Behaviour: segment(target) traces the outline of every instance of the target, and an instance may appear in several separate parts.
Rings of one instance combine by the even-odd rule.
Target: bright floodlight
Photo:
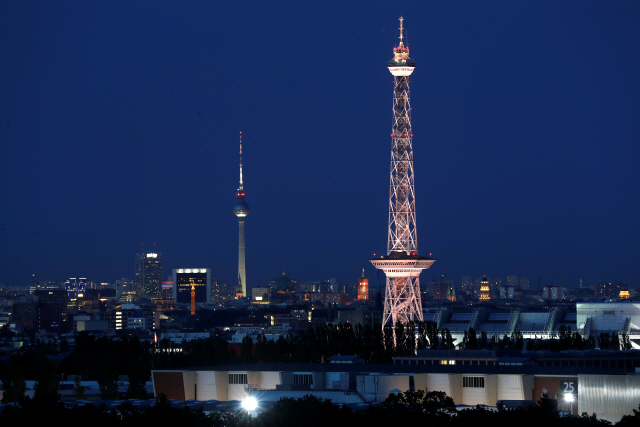
[[[242,405],[247,411],[254,411],[257,407],[258,403],[256,399],[250,396],[243,400]]]
[[[570,402],[572,402],[574,400],[574,396],[575,395],[571,394],[568,393],[564,395],[564,397],[565,401]]]

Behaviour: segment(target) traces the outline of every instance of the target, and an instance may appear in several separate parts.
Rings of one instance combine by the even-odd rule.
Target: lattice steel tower
[[[388,61],[388,67],[394,78],[394,93],[391,162],[387,256],[370,260],[375,267],[383,270],[387,278],[386,283],[383,323],[383,328],[390,320],[394,326],[398,321],[404,323],[413,320],[423,321],[419,280],[419,275],[423,269],[428,269],[436,260],[418,256],[415,203],[414,175],[409,93],[409,78],[415,67],[415,61],[409,58],[409,48],[403,45],[403,20],[400,16],[400,43],[394,49],[394,57]],[[395,328],[392,336],[395,344]]]
[[[245,258],[245,247],[244,226],[245,218],[249,212],[249,207],[245,200],[245,193],[243,188],[242,165],[242,132],[240,132],[240,176],[239,187],[236,193],[237,201],[234,207],[234,214],[238,217],[239,225],[239,246],[238,269],[238,283],[236,293],[236,298],[242,296],[247,297],[246,279]]]

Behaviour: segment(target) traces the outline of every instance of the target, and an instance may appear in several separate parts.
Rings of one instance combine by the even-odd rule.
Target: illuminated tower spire
[[[234,214],[238,217],[239,225],[239,246],[238,269],[238,282],[236,294],[236,297],[247,296],[245,260],[245,249],[244,226],[245,218],[249,212],[249,207],[245,200],[245,193],[243,187],[242,164],[242,132],[240,132],[240,162],[239,166],[240,172],[240,176],[239,187],[236,194],[237,198],[237,201],[234,207]]]
[[[409,78],[415,67],[415,61],[409,58],[409,48],[403,45],[403,22],[404,18],[400,17],[400,44],[393,49],[394,57],[388,61],[388,68],[394,77],[394,95],[393,108],[394,118],[391,135],[392,141],[387,256],[371,260],[375,267],[383,270],[387,278],[386,285],[383,320],[383,326],[390,322],[394,325],[399,321],[405,324],[410,321],[423,321],[419,280],[419,275],[423,269],[428,269],[436,260],[418,255],[416,223],[414,177],[411,120],[410,122]],[[393,328],[393,340],[395,344],[395,328]]]

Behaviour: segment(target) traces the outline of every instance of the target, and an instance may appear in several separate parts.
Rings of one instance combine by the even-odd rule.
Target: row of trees
[[[4,386],[4,402],[21,400],[26,390],[25,379],[38,380],[37,396],[55,396],[57,392],[56,376],[81,375],[98,382],[104,399],[118,398],[118,379],[121,374],[129,377],[128,397],[146,397],[144,387],[152,369],[247,363],[323,363],[333,355],[361,355],[368,363],[390,363],[394,356],[414,354],[415,349],[455,349],[449,329],[438,330],[434,322],[416,323],[411,322],[406,326],[399,323],[392,327],[388,324],[383,331],[380,325],[341,324],[302,329],[277,340],[268,340],[260,334],[255,342],[246,336],[238,350],[219,337],[195,340],[176,345],[165,339],[157,345],[124,336],[116,340],[105,337],[96,338],[86,333],[76,335],[76,348],[58,365],[44,357],[45,351],[24,353],[12,356],[10,362],[0,366],[0,378]],[[582,350],[595,348],[595,340],[591,337],[587,340],[562,325],[557,338],[528,340],[527,350],[545,350],[558,351],[572,349]],[[484,331],[478,336],[471,328],[456,347],[465,349],[502,348],[522,350],[524,341],[522,334],[518,331],[501,339],[495,336],[489,337]],[[603,333],[597,338],[601,349],[630,349],[629,336]],[[392,342],[395,331],[396,345]]]
[[[555,402],[548,398],[542,398],[535,406],[507,410],[499,406],[497,411],[491,411],[479,406],[461,411],[457,411],[453,400],[444,393],[415,391],[390,395],[382,404],[360,411],[351,411],[348,407],[334,405],[328,400],[307,396],[300,399],[282,399],[270,408],[253,418],[244,411],[224,410],[207,415],[201,410],[171,407],[165,399],[160,397],[155,406],[143,409],[138,409],[126,403],[114,409],[89,405],[81,407],[67,408],[61,405],[51,405],[44,410],[43,406],[27,400],[21,407],[7,407],[0,415],[0,426],[31,425],[85,425],[89,419],[93,427],[134,426],[147,425],[177,425],[188,427],[296,427],[303,425],[310,427],[344,427],[358,425],[428,425],[434,427],[466,427],[470,425],[536,427],[543,425],[551,425],[559,427],[603,427],[612,426],[610,422],[598,419],[596,414],[589,415],[584,413],[580,416],[560,416],[555,409]],[[630,427],[640,425],[640,411],[633,410],[634,414],[625,416],[617,423],[615,427]]]

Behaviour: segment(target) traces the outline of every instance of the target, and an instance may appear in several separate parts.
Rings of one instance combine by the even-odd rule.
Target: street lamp
[[[575,399],[574,395],[571,393],[565,393],[564,397],[565,403],[566,401],[569,405],[569,411],[571,415],[573,415],[572,408],[572,404]]]
[[[251,396],[247,396],[242,402],[242,407],[247,410],[248,414],[256,410],[258,405],[258,402],[255,398]]]

